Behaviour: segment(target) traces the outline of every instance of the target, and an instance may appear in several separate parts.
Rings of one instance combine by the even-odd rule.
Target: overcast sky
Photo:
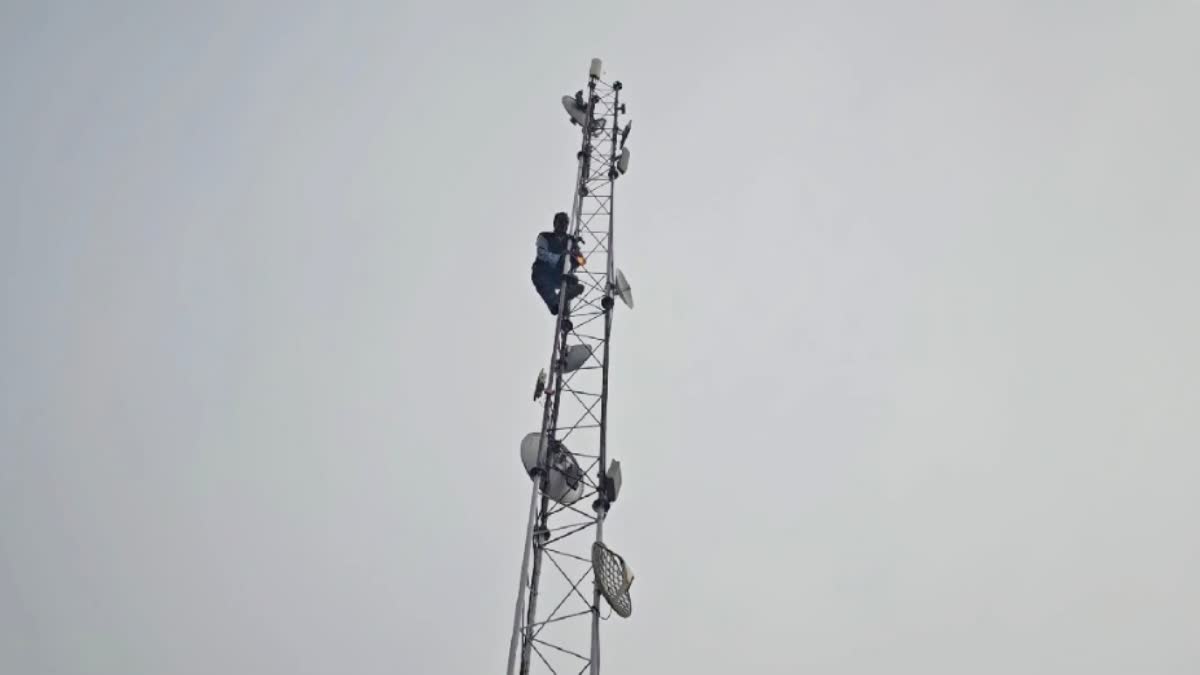
[[[15,675],[290,675],[502,672],[507,649],[528,491],[516,447],[540,419],[529,386],[550,352],[551,322],[528,281],[535,234],[570,205],[576,137],[557,100],[583,85],[593,55],[627,85],[633,164],[618,186],[619,263],[634,284],[638,309],[620,312],[613,344],[611,451],[623,461],[626,485],[605,534],[637,570],[632,618],[603,625],[607,674],[1170,675],[1200,672],[1200,227],[1200,5],[1194,2],[780,2],[191,3],[3,2],[0,25],[0,672]]]

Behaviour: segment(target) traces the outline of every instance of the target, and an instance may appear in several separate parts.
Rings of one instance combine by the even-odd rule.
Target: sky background
[[[528,494],[516,447],[540,419],[529,389],[550,348],[551,323],[528,281],[536,233],[570,205],[576,137],[557,100],[582,86],[593,55],[627,85],[633,162],[617,189],[619,263],[634,284],[638,309],[619,313],[615,332],[610,446],[623,465],[626,484],[605,535],[636,569],[633,618],[604,624],[605,673],[937,675],[1183,674],[1200,672],[1200,302],[1200,79],[1200,5],[1194,2],[615,2],[601,3],[2,3],[0,13],[0,672],[15,675],[283,675],[501,672],[506,655]]]

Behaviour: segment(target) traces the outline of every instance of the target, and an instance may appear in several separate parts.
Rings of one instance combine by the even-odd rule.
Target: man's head
[[[566,233],[570,220],[568,215],[564,212],[559,212],[555,214],[553,224],[554,232],[560,234]]]

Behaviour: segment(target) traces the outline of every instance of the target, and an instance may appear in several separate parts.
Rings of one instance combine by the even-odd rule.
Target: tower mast
[[[550,363],[539,378],[534,400],[542,400],[541,430],[528,434],[521,443],[521,460],[533,482],[506,675],[537,673],[600,673],[600,625],[610,612],[627,618],[633,609],[628,591],[634,577],[627,564],[604,543],[604,523],[621,489],[620,463],[609,461],[608,448],[610,348],[617,300],[632,309],[632,293],[623,273],[614,265],[615,183],[628,170],[629,152],[624,146],[630,126],[621,127],[626,106],[621,101],[622,83],[603,80],[602,62],[593,58],[585,89],[562,99],[570,121],[581,129],[569,234],[575,243],[569,256],[582,260],[576,269],[564,260],[564,280],[560,283]],[[568,300],[568,273],[582,286],[582,293]]]

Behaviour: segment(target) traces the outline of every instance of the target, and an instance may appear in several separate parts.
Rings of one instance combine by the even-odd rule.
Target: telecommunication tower
[[[628,281],[614,263],[615,182],[629,170],[630,150],[624,146],[632,128],[625,118],[621,81],[605,81],[602,62],[593,58],[585,88],[561,100],[572,125],[579,126],[581,137],[569,233],[574,244],[564,263],[549,366],[539,374],[533,397],[542,405],[541,427],[520,441],[520,458],[532,485],[506,675],[537,673],[600,673],[600,625],[611,616],[629,617],[633,609],[629,592],[634,576],[623,558],[605,544],[604,523],[620,493],[622,480],[619,462],[610,459],[608,442],[610,346],[617,301],[631,310],[634,302]],[[569,297],[568,284],[583,288],[576,297]]]

